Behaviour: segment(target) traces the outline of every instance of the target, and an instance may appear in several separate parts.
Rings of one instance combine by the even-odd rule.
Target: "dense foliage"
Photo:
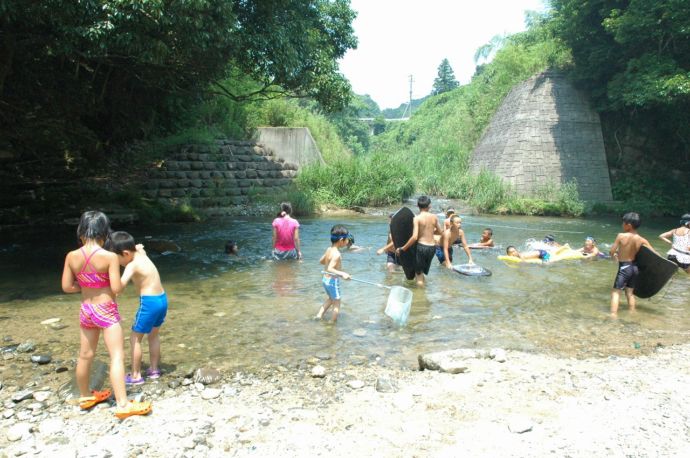
[[[330,110],[346,106],[350,91],[349,84],[338,71],[337,59],[357,44],[351,25],[355,15],[347,0],[194,0],[125,0],[39,1],[7,0],[0,3],[0,127],[1,149],[42,160],[52,152],[59,158],[98,158],[113,143],[144,137],[167,128],[175,130],[179,115],[208,95],[209,90],[239,101],[283,95],[308,96]],[[244,86],[227,86],[224,81],[249,78],[253,84]]]

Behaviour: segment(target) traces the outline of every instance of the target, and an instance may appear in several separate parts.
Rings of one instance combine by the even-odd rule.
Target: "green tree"
[[[437,95],[449,91],[458,87],[459,83],[456,79],[452,68],[447,58],[444,58],[438,68],[438,74],[434,81],[433,86],[432,95]]]
[[[110,144],[125,141],[175,127],[175,119],[212,92],[240,101],[280,96],[311,97],[328,110],[336,110],[348,104],[350,85],[338,70],[337,59],[357,44],[351,24],[355,16],[347,0],[114,0],[44,0],[40,1],[4,0],[0,5],[0,149],[9,149],[23,156],[41,157],[51,151],[58,157],[91,157],[97,161]],[[227,81],[248,80],[251,84],[231,85]]]

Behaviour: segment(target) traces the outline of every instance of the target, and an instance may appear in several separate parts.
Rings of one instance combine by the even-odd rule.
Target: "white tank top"
[[[685,264],[690,264],[690,249],[688,248],[690,245],[690,230],[684,235],[678,235],[674,230],[673,237],[672,248],[668,251],[667,255],[674,255],[679,262]]]

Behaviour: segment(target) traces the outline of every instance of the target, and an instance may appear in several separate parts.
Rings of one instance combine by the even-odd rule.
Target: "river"
[[[209,364],[222,369],[257,368],[266,365],[297,366],[316,354],[346,365],[377,361],[383,365],[413,367],[420,352],[467,347],[489,348],[496,347],[574,357],[600,357],[638,354],[660,346],[690,341],[690,316],[688,310],[690,278],[680,271],[662,292],[650,300],[638,300],[638,313],[630,314],[623,299],[618,320],[608,319],[610,291],[617,267],[610,261],[563,261],[549,265],[507,265],[495,258],[510,244],[523,247],[527,240],[554,233],[560,242],[579,248],[587,235],[594,236],[606,250],[620,228],[619,219],[603,218],[580,219],[494,216],[465,216],[462,223],[470,242],[477,240],[483,227],[492,227],[500,249],[474,253],[475,262],[493,271],[491,277],[464,277],[433,263],[425,290],[405,283],[402,273],[387,274],[384,256],[377,256],[374,251],[385,244],[388,224],[387,209],[377,214],[300,219],[303,262],[274,262],[270,260],[271,218],[226,218],[200,224],[170,224],[130,228],[136,239],[146,244],[146,237],[172,240],[182,248],[180,253],[150,255],[157,265],[169,297],[169,313],[161,333],[164,370],[169,372],[181,364]],[[15,234],[0,246],[0,324],[5,344],[34,340],[40,352],[53,354],[53,360],[74,360],[79,348],[78,310],[80,297],[61,293],[60,278],[65,253],[76,246],[73,227]],[[409,323],[400,329],[383,314],[388,294],[386,289],[348,281],[342,285],[343,304],[337,325],[312,320],[324,298],[318,259],[329,244],[329,229],[338,222],[346,225],[356,238],[356,244],[368,248],[360,253],[343,253],[343,269],[356,277],[389,285],[406,285],[414,294]],[[675,221],[667,220],[643,224],[641,231],[661,253],[669,248],[657,239],[658,234],[675,226]],[[118,300],[125,329],[129,329],[139,301],[131,286]],[[229,257],[222,251],[227,238],[239,241],[240,257]],[[67,327],[57,331],[39,323],[48,318],[59,318]],[[455,249],[456,263],[466,263],[463,251]],[[102,342],[98,353],[106,359]]]

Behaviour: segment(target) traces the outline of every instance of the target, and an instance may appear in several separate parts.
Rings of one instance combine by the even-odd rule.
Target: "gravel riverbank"
[[[153,414],[116,421],[112,405],[105,403],[86,413],[60,398],[58,386],[41,386],[41,368],[24,353],[0,362],[0,400],[4,407],[0,423],[0,456],[193,457],[220,456],[384,456],[388,457],[515,456],[690,456],[690,344],[662,348],[636,358],[572,359],[508,351],[500,358],[467,357],[456,374],[382,367],[375,360],[360,366],[338,366],[328,353],[308,357],[296,367],[271,366],[255,372],[205,373],[206,385],[194,380],[194,368],[182,369],[130,391],[130,395],[154,400]],[[12,370],[35,370],[34,382],[21,387],[12,382]]]

